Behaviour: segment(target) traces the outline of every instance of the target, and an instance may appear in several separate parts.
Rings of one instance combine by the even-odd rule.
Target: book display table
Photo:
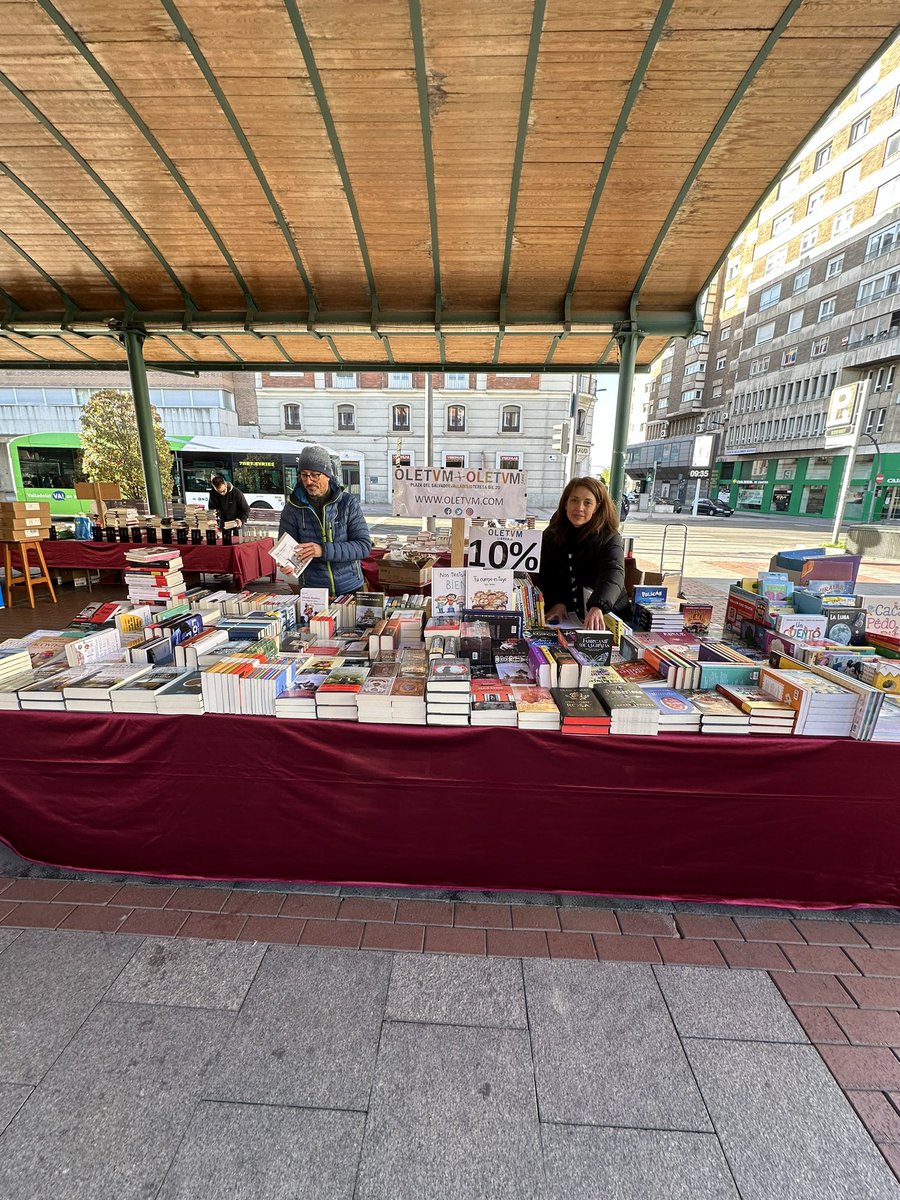
[[[210,715],[178,717],[0,712],[0,837],[27,858],[76,869],[222,879],[398,884],[467,889],[565,891],[780,904],[792,907],[900,903],[900,832],[896,745],[841,740],[680,735],[587,739],[496,728],[441,729]]]
[[[231,545],[171,545],[163,548],[178,550],[184,561],[184,571],[234,575],[237,588],[242,589],[247,582],[265,576],[274,576],[275,565],[268,552],[274,544],[272,538],[262,538]],[[140,544],[112,543],[72,539],[48,540],[39,542],[48,568],[92,570],[126,570],[125,555],[130,549],[139,548]]]

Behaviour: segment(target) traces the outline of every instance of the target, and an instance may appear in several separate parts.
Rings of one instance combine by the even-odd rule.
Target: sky
[[[591,460],[593,469],[597,470],[610,466],[618,383],[618,373],[601,375],[594,410],[592,437],[592,453]]]

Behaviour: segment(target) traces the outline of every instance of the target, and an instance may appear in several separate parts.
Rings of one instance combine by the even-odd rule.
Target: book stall
[[[668,596],[665,586],[635,584],[632,622],[608,614],[604,630],[545,624],[542,597],[531,578],[540,535],[507,554],[507,567],[421,564],[414,538],[407,570],[428,573],[425,589],[394,595],[375,590],[330,598],[325,589],[261,592],[187,588],[181,546],[124,547],[126,596],[117,602],[88,604],[66,630],[43,630],[0,644],[0,835],[25,857],[86,869],[217,878],[284,879],[676,896],[817,905],[900,902],[900,832],[895,818],[900,708],[900,597],[863,597],[854,591],[859,559],[818,549],[778,553],[766,569],[730,588],[722,630],[712,626],[713,605]]]

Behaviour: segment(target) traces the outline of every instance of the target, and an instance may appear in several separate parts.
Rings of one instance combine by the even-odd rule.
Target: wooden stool
[[[13,587],[24,585],[27,589],[30,607],[35,608],[33,585],[44,584],[48,587],[53,603],[58,603],[39,541],[3,541],[3,560],[6,582],[6,599],[7,607],[11,608],[13,604]],[[42,573],[32,580],[28,555],[28,550],[34,550]],[[17,579],[13,578],[12,551],[13,546],[17,549],[21,565],[22,577]]]

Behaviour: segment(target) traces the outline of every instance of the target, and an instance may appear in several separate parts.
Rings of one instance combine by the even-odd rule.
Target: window
[[[893,383],[895,371],[895,365],[889,365],[891,366],[879,368],[874,377],[873,386],[873,390],[876,394],[882,391],[891,390]],[[872,378],[871,371],[868,378]]]
[[[296,430],[302,428],[302,417],[301,406],[298,404],[287,404],[283,406],[283,423],[285,428]]]
[[[684,374],[686,376],[705,371],[706,365],[706,359],[697,360],[689,364],[685,367]]]
[[[827,352],[829,340],[827,336],[814,340],[811,347],[811,357],[818,357],[822,356]]]
[[[900,220],[870,236],[868,240],[865,258],[870,259],[888,251],[900,244]]]
[[[787,260],[787,254],[788,250],[787,246],[783,246],[766,257],[764,269],[764,274],[769,275],[783,268]]]
[[[755,376],[763,373],[767,371],[769,366],[769,356],[754,359],[750,364],[749,371],[749,376]]]
[[[760,310],[773,306],[779,301],[781,294],[781,284],[780,282],[763,290],[760,296],[760,301],[759,306]]]
[[[857,98],[860,99],[876,86],[878,82],[880,74],[880,61],[877,61],[866,70],[860,78],[857,89]]]
[[[734,259],[729,261],[726,273],[726,281],[729,281],[737,275],[740,269],[740,259]]]
[[[413,466],[413,453],[394,453],[391,457],[392,466]]]
[[[870,114],[866,114],[851,125],[848,145],[852,145],[864,137],[869,128]]]
[[[782,354],[781,365],[783,367],[790,366],[795,364],[797,360],[797,347],[785,350]]]
[[[858,184],[861,176],[862,161],[860,160],[846,169],[843,173],[841,187],[841,194],[846,193]]]
[[[832,223],[832,237],[837,236],[851,228],[854,210],[851,206],[836,215]]]
[[[672,376],[672,372],[668,372],[661,375],[660,382],[662,384],[667,384],[671,382]]]
[[[356,388],[356,374],[352,372],[334,372],[332,375],[333,387],[340,389],[352,389]]]
[[[466,468],[468,465],[468,452],[458,453],[452,453],[444,452],[442,456],[442,466],[450,468]]]
[[[339,405],[337,408],[337,429],[340,431],[351,431],[355,429],[355,410],[354,405]]]
[[[583,408],[578,408],[576,415],[576,436],[583,436],[585,432],[587,411]]]
[[[657,399],[657,409],[659,410],[667,408],[668,402],[668,396],[664,396]]]
[[[818,171],[829,162],[832,152],[832,143],[830,142],[820,148],[815,155],[814,166],[814,171]]]
[[[507,405],[502,408],[501,413],[501,433],[517,433],[521,431],[521,408],[516,405]],[[581,413],[585,410],[579,410]]]
[[[736,298],[736,295],[733,291],[725,295],[723,299],[723,309],[727,310],[734,307]]]
[[[895,365],[893,364],[886,368],[886,372],[884,386],[884,390],[892,390],[895,374]]]
[[[759,345],[773,338],[775,329],[775,322],[773,321],[759,326],[756,331],[755,345]]]
[[[729,326],[725,326],[720,329],[719,336],[719,340],[722,341],[728,340],[730,338],[731,330]]]
[[[824,204],[825,196],[825,187],[822,186],[809,194],[807,205],[807,214],[813,213]]]
[[[865,432],[870,435],[883,432],[886,416],[886,408],[882,408],[877,410],[870,410],[867,415],[865,428]]]
[[[469,375],[466,373],[447,373],[445,376],[445,388],[449,390],[466,390],[469,386]]]
[[[498,454],[496,461],[498,470],[517,470],[521,469],[521,454]]]
[[[719,355],[716,360],[716,370],[721,370],[725,369],[727,361],[727,355]]]
[[[798,272],[794,279],[793,290],[795,294],[806,290],[809,286],[810,274],[810,269],[808,268]]]
[[[874,211],[877,213],[887,208],[891,208],[900,203],[900,175],[897,175],[891,180],[879,187],[877,192]]]
[[[857,306],[867,304],[900,291],[900,267],[892,270],[885,271],[860,283],[858,290],[856,302]]]
[[[787,332],[793,332],[802,327],[803,321],[803,308],[790,313],[788,320]]]
[[[799,185],[799,166],[783,177],[778,185],[777,194],[779,200],[794,193]]]
[[[819,321],[829,318],[835,313],[835,302],[836,298],[833,296],[824,299],[820,302],[817,319]]]
[[[886,165],[900,155],[900,130],[889,137],[886,143],[883,163]]]
[[[842,254],[829,259],[826,265],[825,280],[830,279],[841,273],[843,267],[844,255]]]
[[[801,256],[809,252],[815,245],[817,241],[818,229],[814,227],[806,232],[802,237],[800,242],[799,251]]]
[[[449,432],[464,432],[466,427],[466,410],[464,405],[448,405],[446,412],[446,430]]]
[[[392,406],[392,430],[398,432],[405,432],[410,430],[411,426],[411,410],[409,405],[405,404],[397,404]]]
[[[413,386],[413,377],[411,372],[394,372],[388,374],[388,388],[395,389],[411,389]]]

